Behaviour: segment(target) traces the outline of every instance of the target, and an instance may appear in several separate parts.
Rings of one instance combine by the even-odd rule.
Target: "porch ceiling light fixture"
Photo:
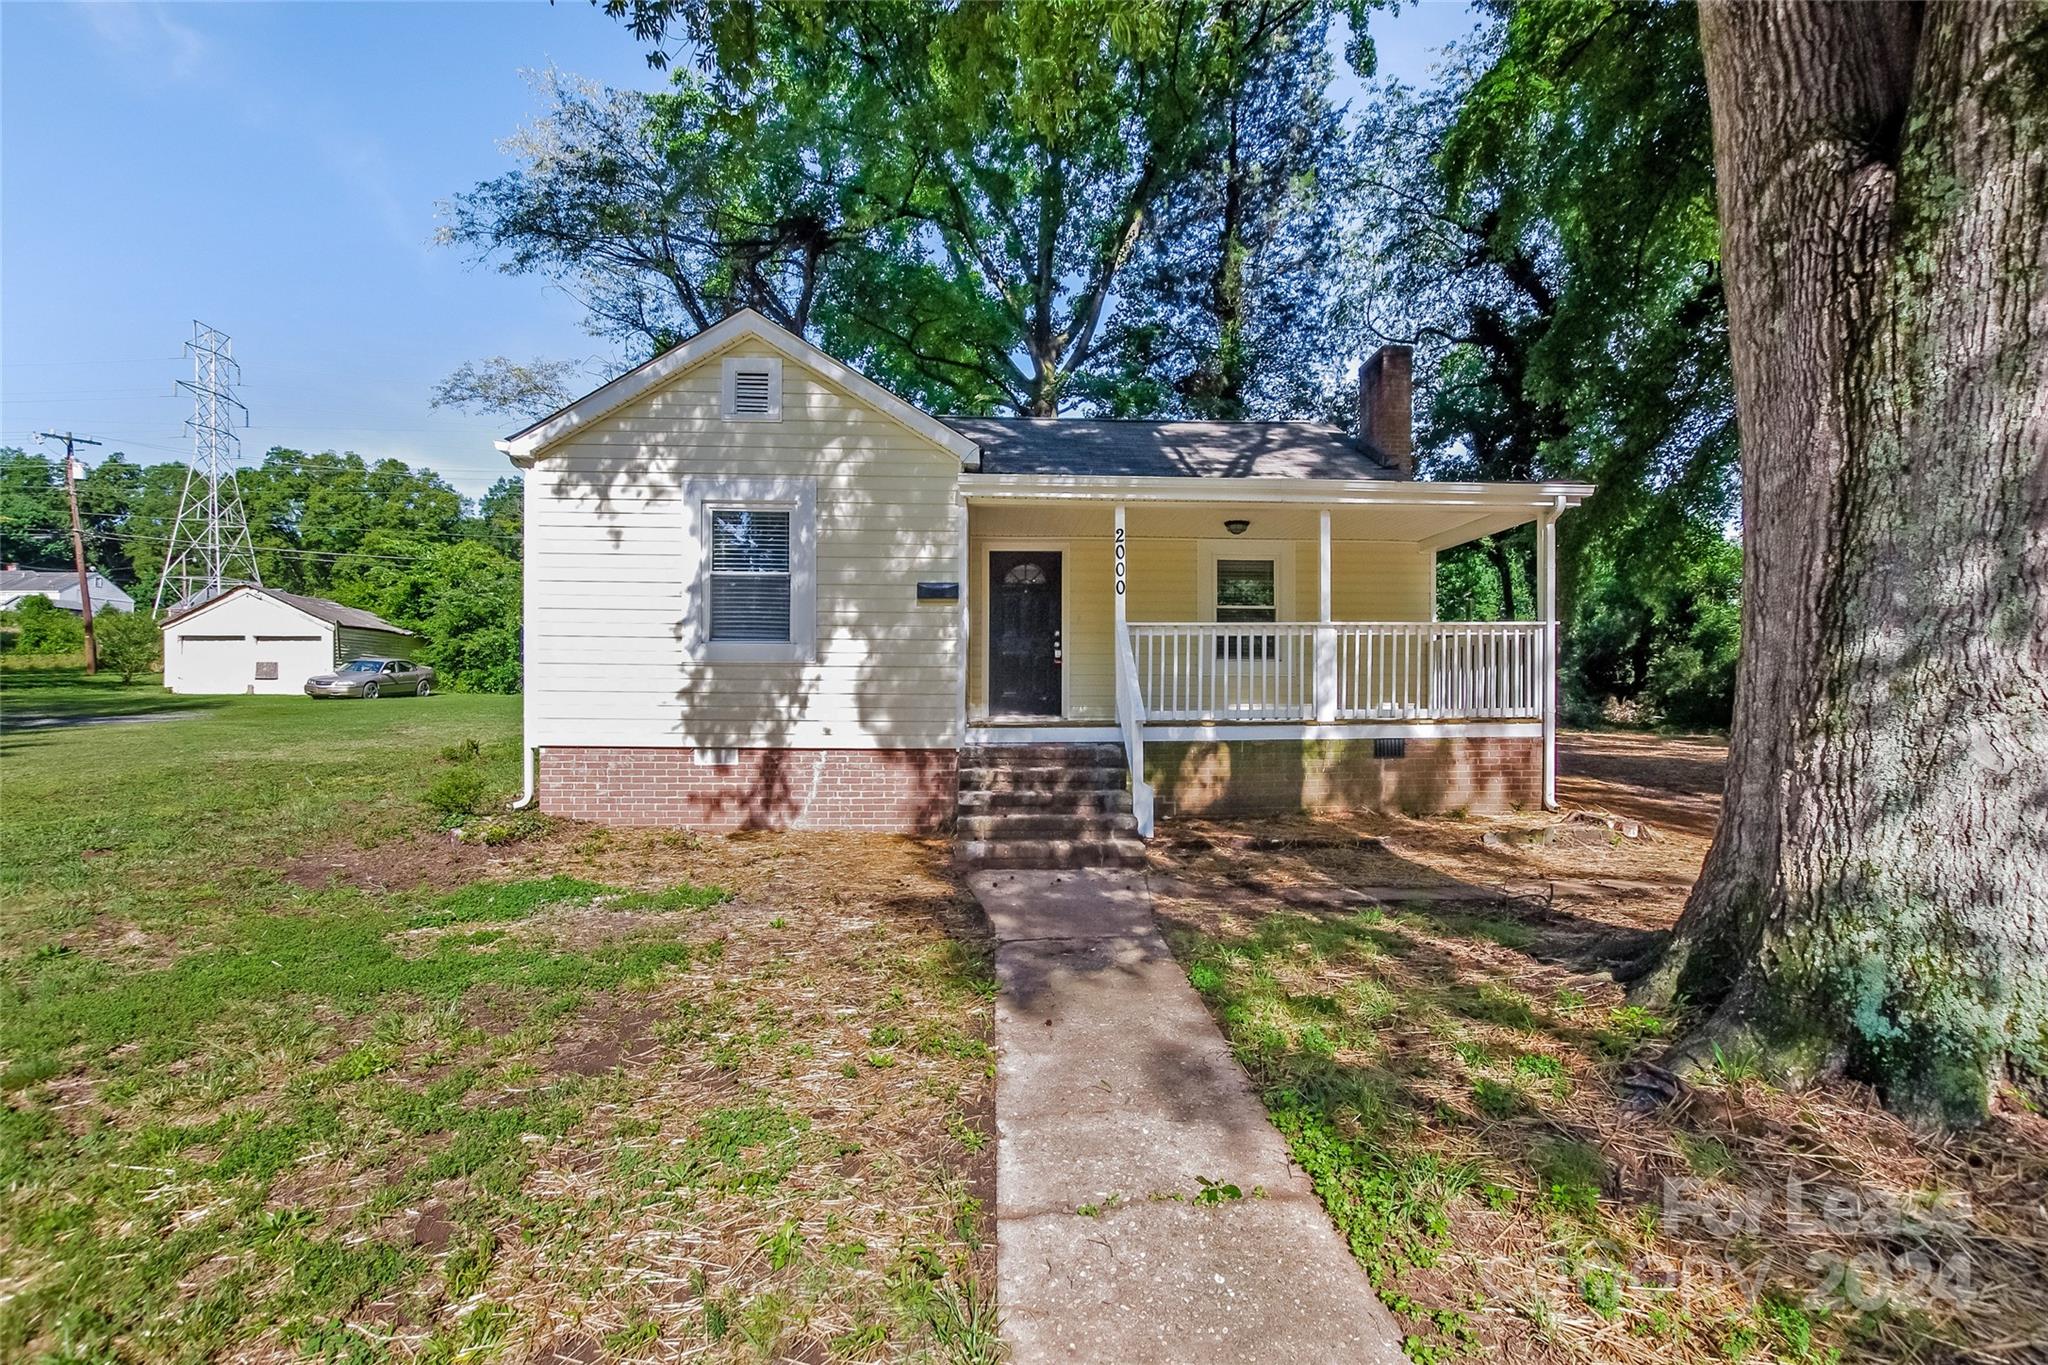
[[[1236,536],[1243,535],[1248,529],[1251,523],[1246,519],[1238,518],[1226,520],[1223,524],[1225,528],[1231,535]]]

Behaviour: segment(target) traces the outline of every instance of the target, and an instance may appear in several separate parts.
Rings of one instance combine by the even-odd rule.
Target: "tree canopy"
[[[1329,329],[1293,325],[1326,314],[1321,295],[1288,270],[1316,247],[1342,179],[1329,102],[1328,4],[1304,0],[1100,0],[1078,5],[944,5],[918,0],[852,5],[714,3],[634,6],[636,32],[692,42],[704,61],[660,94],[639,95],[551,77],[548,114],[512,144],[523,166],[449,201],[445,238],[515,270],[544,272],[581,290],[595,330],[660,348],[742,306],[756,307],[933,411],[1054,413],[1077,402],[1121,403],[1114,380],[1165,347],[1190,403],[1234,409],[1261,396],[1251,373],[1265,337],[1311,345]],[[1127,289],[1155,298],[1157,287],[1129,282],[1135,268],[1160,281],[1196,269],[1206,282],[1111,334],[1105,323]],[[1207,209],[1225,208],[1212,241]],[[1264,367],[1273,391],[1283,355]]]
[[[522,602],[518,578],[522,498],[517,478],[501,478],[479,500],[466,500],[440,477],[395,460],[277,448],[237,475],[263,584],[365,608],[427,638],[423,656],[454,689],[511,691],[518,685]],[[145,607],[152,598],[187,470],[180,462],[137,466],[117,451],[90,469],[77,485],[88,561],[124,586]],[[69,566],[69,526],[59,463],[40,454],[0,447],[0,541],[9,560],[29,565]],[[64,646],[61,625],[37,626],[20,644],[47,652]],[[56,613],[76,630],[75,618]]]

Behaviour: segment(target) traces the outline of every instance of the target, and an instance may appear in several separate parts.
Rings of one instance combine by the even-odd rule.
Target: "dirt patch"
[[[420,889],[451,891],[481,880],[516,877],[548,862],[550,838],[497,847],[466,843],[442,834],[426,834],[365,848],[341,840],[286,862],[280,874],[287,882],[313,891],[344,887],[380,892]]]
[[[543,1365],[594,1365],[605,1358],[605,1347],[600,1339],[586,1332],[570,1332],[556,1338],[536,1352],[536,1360]]]
[[[1569,732],[1558,736],[1558,790],[1561,803],[1610,811],[1701,838],[1711,838],[1719,813],[1726,759],[1726,740],[1712,737],[1681,737],[1599,732]]]
[[[186,951],[174,936],[144,930],[124,920],[104,914],[96,916],[83,927],[62,936],[59,941],[70,950],[129,969],[154,969],[170,966]]]
[[[447,1250],[457,1230],[457,1226],[452,1219],[447,1205],[438,1198],[421,1205],[414,1217],[409,1232],[409,1240],[412,1247],[429,1255],[439,1255]]]
[[[608,1000],[578,1014],[571,1025],[558,1037],[544,1070],[551,1075],[602,1076],[621,1066],[637,1065],[651,1060],[662,1047],[650,1032],[663,1015],[658,1007],[647,1005],[628,1005]]]

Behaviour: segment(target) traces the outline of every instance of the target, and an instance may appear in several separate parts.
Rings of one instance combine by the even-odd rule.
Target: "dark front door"
[[[1054,551],[991,551],[989,569],[989,692],[992,714],[1014,716],[1059,716],[1061,712],[1061,553]]]

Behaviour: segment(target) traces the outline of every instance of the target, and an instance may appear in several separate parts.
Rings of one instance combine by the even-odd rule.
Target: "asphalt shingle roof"
[[[269,587],[256,587],[255,590],[286,603],[320,620],[345,627],[376,630],[406,635],[415,633],[396,626],[365,610],[346,606],[329,600],[289,592]],[[169,617],[174,619],[228,594],[224,592],[203,602],[180,603],[171,610]]]
[[[1230,478],[1274,476],[1352,480],[1400,478],[1392,463],[1336,426],[1305,422],[1227,422],[1103,420],[1068,418],[983,418],[947,417],[942,420],[980,446],[982,473],[1018,474]]]
[[[61,590],[76,583],[75,574],[67,571],[21,570],[0,570],[0,590],[13,591],[28,591]]]

